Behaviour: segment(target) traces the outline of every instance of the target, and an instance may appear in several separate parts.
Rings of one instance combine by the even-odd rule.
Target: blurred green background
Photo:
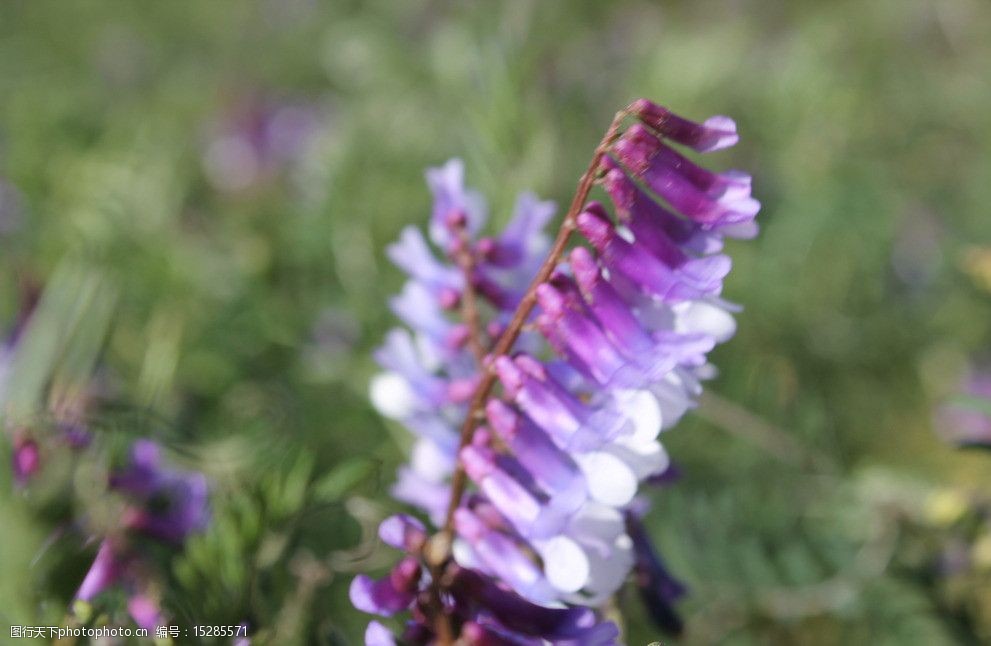
[[[405,224],[424,225],[431,205],[422,170],[457,155],[501,222],[524,188],[565,204],[613,112],[636,97],[648,97],[692,118],[733,115],[743,136],[739,147],[712,157],[713,165],[749,169],[763,206],[761,236],[729,247],[736,263],[725,296],[744,305],[737,337],[713,355],[721,370],[700,410],[664,437],[684,478],[657,491],[650,525],[673,571],[689,585],[684,643],[927,644],[991,641],[991,554],[953,581],[928,567],[947,541],[988,534],[987,526],[960,525],[991,497],[991,458],[947,447],[934,433],[931,408],[956,387],[969,361],[991,348],[991,217],[991,5],[980,0],[596,2],[558,1],[469,2],[268,0],[255,2],[4,2],[0,19],[0,322],[13,323],[20,284],[50,282],[56,273],[92,277],[116,300],[100,365],[120,410],[100,417],[108,432],[153,435],[216,481],[215,527],[172,564],[172,607],[180,624],[252,621],[274,643],[357,643],[367,619],[349,607],[345,592],[353,571],[385,565],[360,530],[394,506],[384,494],[408,437],[373,413],[366,396],[373,349],[394,321],[384,302],[404,280],[382,252]],[[12,488],[0,478],[0,624],[57,624],[94,550],[69,540],[53,542],[43,503]],[[631,594],[622,597],[630,645],[660,640]],[[259,123],[283,109],[279,145],[252,140]],[[57,566],[43,567],[57,549],[65,552]]]

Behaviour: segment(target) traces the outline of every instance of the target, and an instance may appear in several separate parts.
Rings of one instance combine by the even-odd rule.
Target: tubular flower
[[[613,624],[600,621],[591,609],[578,607],[549,607],[532,603],[479,571],[452,563],[444,573],[446,594],[442,600],[443,611],[460,630],[462,637],[472,644],[541,644],[548,640],[558,644],[596,646],[614,643],[618,632]],[[388,616],[409,609],[413,617],[402,636],[402,643],[432,643],[437,637],[426,618],[431,612],[431,601],[424,585],[430,577],[417,556],[427,538],[426,528],[413,517],[398,515],[386,519],[378,531],[383,541],[408,553],[386,576],[376,581],[362,574],[352,581],[350,595],[355,607],[369,613]],[[395,644],[396,640],[384,626],[373,620],[366,632],[366,644]]]
[[[130,615],[138,626],[151,630],[165,622],[155,596],[151,589],[149,568],[136,551],[124,542],[116,538],[107,537],[101,543],[94,561],[75,595],[77,601],[90,602],[106,590],[116,587],[122,588],[128,596],[127,608]]]
[[[403,640],[410,643],[542,643],[609,644],[618,639],[615,627],[592,611],[611,597],[633,571],[653,615],[674,630],[679,624],[672,605],[683,589],[663,568],[633,508],[640,482],[660,480],[671,464],[657,437],[693,406],[704,379],[714,374],[706,353],[734,334],[733,306],[719,298],[732,261],[722,252],[724,237],[754,237],[759,203],[750,196],[751,177],[739,171],[712,173],[686,158],[672,143],[704,152],[731,146],[738,139],[733,121],[723,116],[695,124],[643,99],[620,114],[639,121],[617,136],[620,116],[598,150],[553,246],[543,231],[555,208],[529,194],[520,197],[510,222],[499,236],[481,238],[487,211],[477,194],[463,188],[463,166],[457,159],[427,173],[435,201],[428,234],[442,261],[416,229],[409,226],[387,254],[411,278],[391,307],[409,328],[391,331],[375,357],[386,370],[371,381],[371,400],[381,413],[405,425],[417,437],[409,464],[401,467],[393,495],[423,510],[440,532],[430,539],[426,528],[408,517],[383,523],[383,540],[407,553],[384,580],[356,577],[351,590],[355,607],[382,616],[410,609],[412,618]],[[365,637],[368,644],[394,643],[390,631],[373,621]],[[593,180],[603,187],[614,208],[585,200]],[[573,230],[588,244],[566,249]],[[507,618],[530,614],[535,618],[525,625]]]

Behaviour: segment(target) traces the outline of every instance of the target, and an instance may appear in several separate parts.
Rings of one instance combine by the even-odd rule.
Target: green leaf
[[[374,480],[378,481],[380,466],[379,462],[366,458],[357,457],[343,462],[317,480],[314,486],[314,497],[316,501],[325,503],[340,502],[360,486]]]

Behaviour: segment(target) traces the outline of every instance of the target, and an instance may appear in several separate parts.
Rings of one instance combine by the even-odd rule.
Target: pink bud
[[[30,478],[40,469],[41,463],[40,449],[35,441],[31,439],[24,439],[17,442],[14,449],[13,460],[13,472],[16,482],[20,485],[25,485]]]

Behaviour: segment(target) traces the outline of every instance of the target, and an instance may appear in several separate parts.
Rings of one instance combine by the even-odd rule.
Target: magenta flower
[[[122,587],[128,596],[127,608],[130,615],[138,626],[151,630],[165,623],[163,614],[155,597],[148,592],[148,576],[147,567],[138,553],[128,545],[118,539],[107,537],[101,543],[94,561],[75,595],[76,600],[91,602],[106,590],[118,586]]]
[[[72,398],[62,398],[50,404],[50,409],[55,418],[55,433],[51,433],[43,424],[27,426],[8,420],[5,429],[10,433],[13,453],[11,464],[15,482],[18,486],[26,486],[44,467],[43,457],[48,458],[59,445],[68,446],[73,452],[85,448],[91,440],[90,433],[81,419],[81,411],[85,408],[89,396],[88,388],[73,392]],[[40,294],[38,286],[27,280],[21,287],[21,305],[16,319],[6,338],[0,345],[0,407],[4,402],[14,366],[15,358],[22,341],[29,328]]]
[[[76,594],[77,600],[90,601],[106,589],[116,584],[128,567],[131,560],[117,549],[110,540],[104,540],[99,548],[95,559]]]
[[[12,465],[14,478],[16,483],[21,486],[26,485],[29,481],[41,467],[41,458],[40,449],[37,443],[33,439],[27,438],[20,438],[14,441]]]
[[[547,643],[614,644],[618,631],[593,611],[615,593],[632,571],[653,616],[671,630],[679,627],[673,604],[683,590],[663,566],[632,508],[640,482],[662,478],[671,464],[657,437],[691,408],[705,378],[714,374],[706,354],[735,333],[732,307],[719,297],[732,260],[722,252],[724,237],[751,238],[757,231],[750,176],[738,171],[713,173],[691,161],[670,144],[687,146],[701,152],[724,148],[738,141],[734,122],[723,116],[695,124],[643,99],[622,112],[599,148],[554,244],[543,232],[554,206],[525,194],[503,233],[480,238],[487,214],[479,196],[463,186],[463,165],[457,160],[427,173],[435,201],[428,232],[441,261],[417,229],[409,227],[387,254],[411,278],[391,308],[409,328],[391,331],[376,357],[386,371],[373,379],[370,398],[382,414],[405,425],[417,438],[409,465],[402,467],[393,492],[398,499],[422,509],[439,531],[433,535],[409,516],[385,521],[382,539],[407,554],[383,580],[359,576],[351,585],[352,602],[361,610],[387,616],[409,609],[411,617],[403,643]],[[366,634],[367,644],[394,644],[395,637],[374,621]],[[602,184],[614,208],[585,200],[594,182]],[[588,243],[566,250],[573,231]],[[620,134],[623,117],[639,120]]]

